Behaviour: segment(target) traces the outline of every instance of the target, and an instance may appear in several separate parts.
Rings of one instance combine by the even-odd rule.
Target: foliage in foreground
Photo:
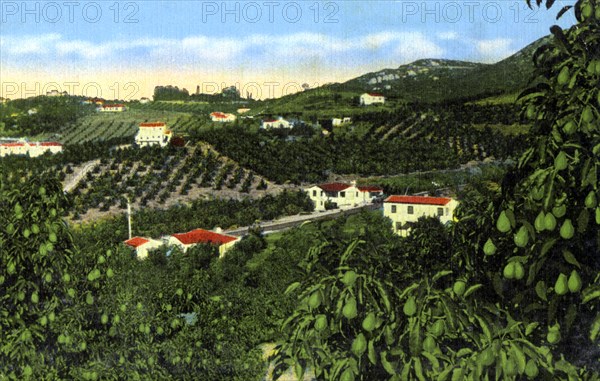
[[[530,149],[523,154],[516,169],[505,176],[500,192],[481,186],[482,194],[474,193],[458,211],[459,221],[453,228],[452,243],[444,250],[452,255],[452,264],[433,276],[416,272],[407,278],[402,265],[371,255],[386,247],[365,247],[369,242],[353,241],[337,248],[316,245],[307,256],[306,277],[302,282],[292,284],[286,291],[298,296],[298,307],[282,325],[286,338],[275,357],[279,374],[292,364],[300,375],[308,365],[318,378],[347,381],[356,379],[425,380],[489,380],[493,379],[600,380],[600,316],[597,310],[600,293],[599,229],[600,221],[598,178],[600,147],[600,4],[594,0],[580,0],[574,5],[578,24],[567,32],[553,26],[554,41],[536,51],[534,58],[538,80],[522,96],[526,115],[534,121]],[[323,258],[329,258],[331,265],[324,271],[313,274],[312,263],[318,263]],[[430,251],[413,258],[418,262],[423,255],[436,256],[440,252]],[[392,249],[390,257],[399,254]]]

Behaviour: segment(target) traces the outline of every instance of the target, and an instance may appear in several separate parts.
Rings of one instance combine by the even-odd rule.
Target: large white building
[[[365,106],[375,104],[384,104],[385,102],[385,98],[382,94],[376,93],[365,93],[360,96],[360,104]]]
[[[288,121],[282,117],[280,117],[276,119],[271,119],[263,120],[261,126],[261,128],[265,129],[278,128],[288,128],[288,129],[293,127],[292,123]]]
[[[310,199],[312,200],[317,211],[324,211],[327,203],[332,203],[338,206],[358,205],[359,204],[372,202],[375,197],[383,195],[383,189],[376,186],[358,186],[354,183],[350,184],[342,183],[327,183],[325,184],[315,185],[305,189]]]
[[[410,228],[409,224],[415,222],[422,216],[438,217],[442,223],[447,223],[453,221],[455,210],[459,202],[451,198],[441,197],[413,196],[401,196],[393,195],[384,200],[384,216],[390,218],[393,223],[393,229],[395,233],[405,236],[409,233]]]
[[[155,122],[151,123],[140,123],[138,132],[135,137],[135,142],[138,146],[143,147],[157,145],[164,147],[168,145],[172,137],[172,132],[168,130],[166,124],[162,122]]]
[[[37,157],[42,155],[47,152],[54,154],[62,152],[63,148],[62,144],[57,142],[28,142],[24,140],[18,140],[20,141],[0,142],[0,157],[11,155],[25,155],[31,157]]]

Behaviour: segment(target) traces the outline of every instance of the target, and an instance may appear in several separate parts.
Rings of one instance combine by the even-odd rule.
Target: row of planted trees
[[[580,0],[573,6],[578,25],[565,31],[553,26],[553,40],[534,54],[536,82],[521,95],[525,115],[535,124],[529,140],[530,147],[521,157],[515,169],[506,175],[498,191],[484,183],[473,189],[461,206],[447,246],[432,247],[440,238],[415,230],[422,240],[423,254],[431,258],[451,258],[441,266],[407,274],[397,252],[368,241],[352,241],[342,245],[331,243],[313,248],[305,260],[306,279],[290,286],[286,292],[297,296],[299,302],[295,312],[282,324],[287,338],[280,346],[276,359],[281,371],[292,364],[301,374],[307,366],[321,379],[350,380],[360,379],[421,380],[489,380],[493,379],[600,380],[600,256],[600,215],[598,177],[600,165],[600,4],[594,0]],[[559,16],[572,7],[562,8]],[[546,1],[549,9],[554,1]]]

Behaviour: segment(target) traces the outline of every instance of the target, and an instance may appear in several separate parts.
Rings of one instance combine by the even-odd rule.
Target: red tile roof
[[[375,97],[383,97],[383,95],[379,93],[368,93],[368,95]]]
[[[149,122],[145,123],[140,123],[139,127],[162,127],[166,125],[164,122]]]
[[[123,242],[125,244],[132,247],[137,248],[142,245],[147,243],[150,242],[149,240],[141,237],[134,237],[130,239]]]
[[[229,115],[221,112],[214,112],[209,115],[212,117],[225,119],[229,117]]]
[[[123,104],[107,104],[103,106],[104,108],[121,107],[125,107],[125,105]]]
[[[383,189],[379,187],[375,186],[357,186],[358,190],[362,192],[383,192]]]
[[[394,195],[387,198],[384,202],[391,203],[412,204],[435,205],[446,205],[453,199],[441,197],[414,196],[394,196]]]
[[[341,183],[328,183],[326,184],[322,184],[318,185],[318,187],[325,191],[330,192],[336,192],[341,191],[350,187],[352,185]]]
[[[220,245],[234,241],[239,238],[231,236],[220,234],[215,232],[209,231],[202,229],[198,229],[185,233],[175,234],[171,235],[178,240],[183,244],[187,245],[201,243],[214,243]]]
[[[41,142],[40,145],[43,146],[62,146],[62,144],[57,142]]]
[[[25,146],[25,143],[3,143],[0,145],[7,147],[20,147]]]

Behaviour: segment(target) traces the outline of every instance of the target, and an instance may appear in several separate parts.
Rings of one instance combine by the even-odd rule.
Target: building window
[[[317,194],[316,190],[313,190],[313,197],[316,197],[316,192]]]
[[[401,230],[402,228],[402,223],[400,222],[396,222],[396,230]]]
[[[407,214],[414,214],[414,207],[412,206],[408,206],[407,209]]]
[[[356,192],[355,197],[358,197],[359,196],[358,192]]]
[[[346,192],[340,192],[340,196],[339,197],[345,198],[346,196]]]
[[[450,215],[449,214],[449,210],[450,209],[446,208],[445,209],[446,216]]]
[[[444,212],[443,208],[438,208],[437,212],[438,216],[439,217],[440,217],[444,216]]]
[[[392,205],[391,208],[391,213],[396,213],[396,205]]]

